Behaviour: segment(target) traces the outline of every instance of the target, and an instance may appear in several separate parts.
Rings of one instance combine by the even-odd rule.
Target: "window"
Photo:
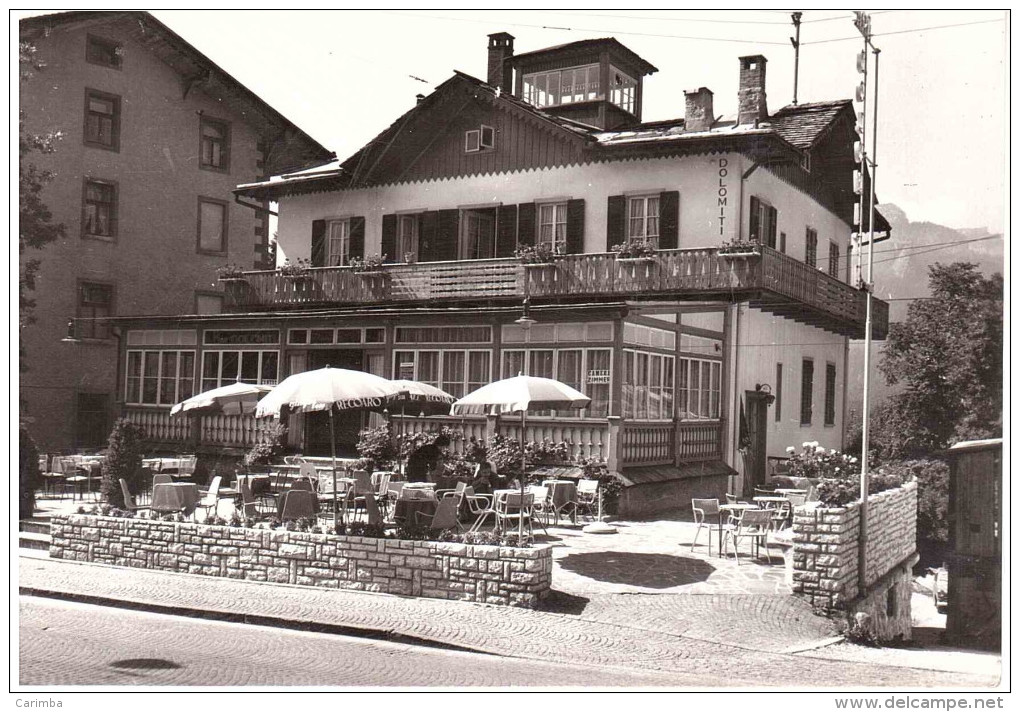
[[[86,41],[86,61],[92,64],[113,68],[120,69],[122,56],[122,47],[115,42],[97,37],[89,34]]]
[[[393,261],[404,259],[405,263],[416,259],[419,253],[419,237],[420,215],[397,215],[397,233],[396,254],[389,256]]]
[[[508,378],[520,374],[552,378],[567,384],[591,398],[588,408],[561,412],[549,411],[536,412],[535,416],[555,414],[564,417],[604,418],[609,414],[611,378],[611,350],[603,348],[571,348],[567,349],[515,349],[502,351],[502,378]]]
[[[495,237],[495,210],[463,210],[461,218],[461,235],[459,259],[484,259],[492,257],[492,253]]]
[[[774,412],[775,422],[779,423],[782,422],[782,404],[783,382],[783,363],[776,363],[776,374],[775,381],[776,385],[774,391],[775,400],[774,405]]]
[[[567,202],[558,203],[538,204],[538,244],[546,245],[558,254],[564,253],[566,249],[567,213]]]
[[[491,355],[489,351],[469,350],[419,350],[415,351],[394,351],[394,378],[419,381],[442,389],[458,398],[490,382],[491,378]]]
[[[492,331],[490,326],[453,326],[451,327],[396,327],[395,332],[395,343],[490,343],[492,339]]]
[[[245,383],[271,385],[277,385],[279,352],[273,351],[243,350],[245,351],[231,350],[233,351],[204,351],[203,356],[202,379],[202,391],[208,390],[240,381]]]
[[[473,129],[465,132],[465,152],[478,152],[484,150],[490,150],[494,148],[494,130],[491,126],[481,125],[480,129]]]
[[[198,253],[223,254],[227,252],[227,204],[222,201],[199,197],[198,202],[199,209],[198,228]]]
[[[84,140],[85,144],[115,151],[119,150],[120,109],[121,104],[120,97],[86,88]]]
[[[801,414],[800,419],[801,425],[811,425],[812,420],[813,398],[813,361],[805,358],[802,362],[801,401]]]
[[[582,66],[544,72],[525,74],[523,78],[523,90],[524,100],[538,108],[598,99],[600,91],[599,64],[591,64]]]
[[[825,395],[825,402],[824,425],[832,427],[835,423],[836,382],[836,368],[835,364],[827,363],[826,368]]]
[[[622,390],[624,416],[636,419],[671,419],[673,415],[674,381],[674,357],[665,355],[633,350],[625,350],[623,354],[624,362]]]
[[[343,266],[349,264],[350,256],[351,221],[347,219],[330,221],[327,226],[326,255],[326,266]]]
[[[750,202],[750,221],[749,232],[751,241],[760,243],[774,249],[776,248],[777,216],[777,210],[773,207],[759,198],[752,196]]]
[[[719,419],[721,405],[721,361],[686,358],[681,358],[679,366],[679,417],[683,420]]]
[[[110,325],[104,320],[112,316],[113,296],[113,286],[108,284],[81,282],[79,286],[79,295],[77,309],[77,334],[79,338],[88,339],[105,339],[110,338]]]
[[[839,279],[839,269],[840,253],[839,246],[834,242],[829,242],[829,257],[828,274],[833,277]]]
[[[194,391],[194,351],[164,350],[143,351],[139,350],[129,350],[127,354],[125,402],[129,404],[170,405],[190,397]]]
[[[817,231],[809,227],[806,230],[806,240],[805,263],[811,267],[815,267],[817,262]]]
[[[83,223],[82,229],[83,235],[87,237],[111,240],[116,237],[117,193],[116,183],[87,179],[84,188]]]
[[[636,114],[636,89],[638,82],[633,78],[618,69],[614,66],[610,64],[610,99],[611,103],[632,114]]]
[[[645,240],[657,244],[659,233],[659,194],[653,195],[628,197],[628,239]]]
[[[229,124],[213,119],[202,117],[200,121],[200,168],[211,169],[225,172],[229,170],[229,158],[230,136]]]
[[[77,393],[75,446],[79,448],[101,448],[106,446],[109,434],[109,394]]]

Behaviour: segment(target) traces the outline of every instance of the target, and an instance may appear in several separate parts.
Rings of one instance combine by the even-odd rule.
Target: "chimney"
[[[695,91],[684,92],[685,100],[685,131],[709,131],[714,123],[713,92],[704,86]]]
[[[504,32],[489,34],[487,83],[491,86],[500,88],[503,92],[512,93],[512,67],[509,61],[514,55],[514,36]]]
[[[426,99],[425,95],[421,93],[420,93],[416,95],[416,104],[419,104]]]
[[[740,66],[738,98],[738,125],[756,124],[767,119],[769,115],[766,100],[766,58],[761,55],[739,57]]]

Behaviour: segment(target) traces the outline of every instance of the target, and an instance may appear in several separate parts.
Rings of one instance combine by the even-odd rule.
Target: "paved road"
[[[284,630],[249,625],[198,620],[22,596],[20,600],[20,683],[24,685],[130,685],[245,686],[261,685],[385,687],[454,686],[522,686],[565,687],[570,686],[639,687],[713,684],[696,676],[528,661],[481,654],[448,651],[326,634]]]

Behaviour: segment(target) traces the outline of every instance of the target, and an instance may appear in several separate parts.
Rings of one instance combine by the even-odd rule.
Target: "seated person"
[[[450,439],[444,435],[440,435],[433,444],[427,445],[418,449],[408,457],[405,470],[408,482],[419,482],[434,481],[435,474],[441,474],[443,470],[442,463],[446,447],[450,446]]]
[[[471,482],[474,492],[478,494],[491,494],[493,489],[493,482],[495,476],[489,463],[484,462],[479,465],[474,477]]]

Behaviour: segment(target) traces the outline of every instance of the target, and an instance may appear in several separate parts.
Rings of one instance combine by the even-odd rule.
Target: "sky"
[[[515,36],[518,53],[587,38],[613,36],[660,70],[645,79],[644,121],[683,117],[683,91],[705,86],[712,90],[717,114],[735,114],[739,55],[760,54],[767,56],[767,100],[771,112],[791,103],[793,91],[793,29],[788,12],[776,10],[723,10],[435,11],[397,10],[389,11],[154,11],[157,17],[342,159],[351,155],[414,104],[416,93],[428,93],[458,70],[485,79],[488,33],[507,31]],[[875,44],[881,51],[878,103],[877,188],[880,200],[900,205],[911,220],[927,220],[955,227],[1004,229],[1008,112],[1006,81],[1008,24],[1002,11],[916,11],[876,10],[871,18]],[[803,12],[798,102],[851,98],[858,81],[854,58],[864,44],[852,23],[852,12],[829,9]]]

